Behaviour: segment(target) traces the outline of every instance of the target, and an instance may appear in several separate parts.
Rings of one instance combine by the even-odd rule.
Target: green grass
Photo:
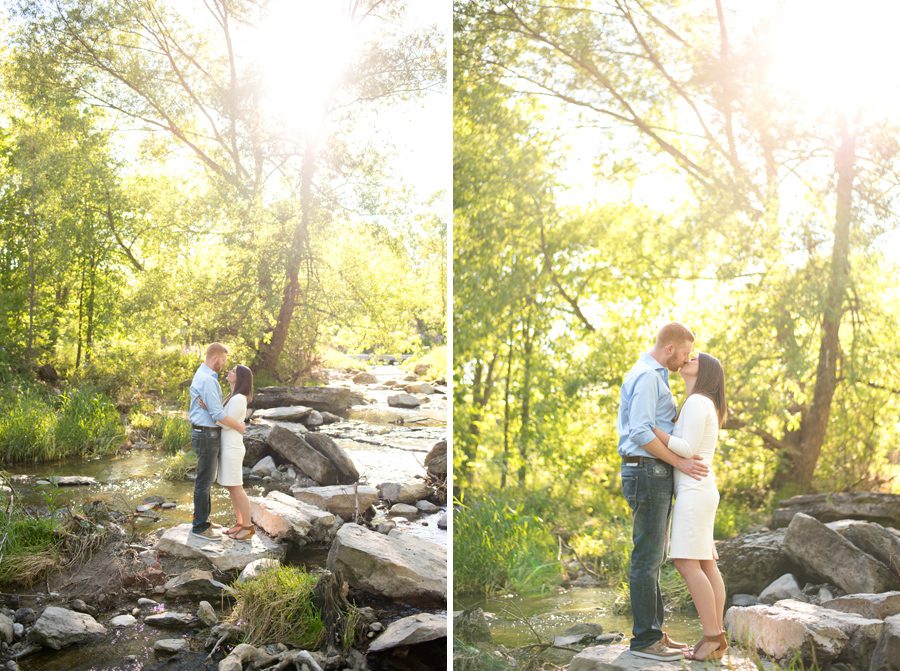
[[[171,481],[182,481],[186,479],[188,471],[196,467],[197,461],[196,453],[192,450],[177,453],[166,457],[162,475],[163,479]]]
[[[262,571],[257,577],[242,583],[234,582],[236,604],[231,616],[232,621],[241,623],[245,634],[245,643],[256,645],[278,642],[309,650],[315,650],[323,640],[325,629],[321,613],[314,602],[313,593],[318,583],[318,577],[308,573],[302,568],[290,566],[279,566]]]
[[[560,565],[556,558],[557,543],[548,526],[541,518],[526,512],[523,504],[508,496],[496,496],[464,505],[456,502],[454,517],[454,582],[457,593],[493,593],[509,589],[523,594],[543,591],[560,582]]]
[[[410,372],[414,371],[416,366],[420,364],[425,364],[430,366],[428,372],[421,377],[430,380],[441,378],[446,378],[447,364],[447,346],[438,346],[407,360],[402,364],[402,368]]]
[[[4,511],[0,511],[0,541],[5,537],[2,547],[2,558],[0,558],[0,585],[18,585],[26,587],[36,582],[59,564],[60,556],[58,541],[55,531],[57,523],[53,518],[39,518],[14,514],[8,517]]]
[[[99,456],[114,454],[125,441],[124,426],[117,410],[107,396],[88,389],[71,389],[58,396],[52,398],[32,389],[3,399],[6,411],[0,418],[0,464],[48,462],[65,458]]]
[[[191,432],[190,423],[181,417],[156,414],[152,418],[149,434],[154,443],[160,445],[166,454],[174,455],[191,446]]]

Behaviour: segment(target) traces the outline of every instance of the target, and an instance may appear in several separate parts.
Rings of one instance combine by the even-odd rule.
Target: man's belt
[[[192,430],[196,430],[210,432],[217,432],[221,430],[221,427],[211,427],[196,425],[191,424]]]
[[[627,464],[633,464],[642,465],[646,463],[657,463],[662,461],[658,459],[653,457],[633,456],[623,456],[623,462]]]

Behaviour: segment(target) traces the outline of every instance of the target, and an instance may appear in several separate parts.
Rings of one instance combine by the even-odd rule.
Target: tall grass
[[[190,423],[184,418],[157,414],[152,417],[152,421],[149,431],[150,436],[161,445],[165,453],[170,455],[177,454],[191,445],[191,432]]]
[[[196,453],[192,450],[179,452],[166,458],[162,474],[163,479],[171,481],[182,481],[186,479],[188,471],[197,466],[197,458]]]
[[[298,567],[280,566],[264,570],[257,577],[242,583],[236,582],[232,585],[235,591],[236,604],[231,616],[232,621],[240,622],[245,633],[245,642],[254,645],[278,642],[309,650],[315,649],[323,640],[325,629],[321,613],[315,603],[313,594],[319,578]]]
[[[524,504],[506,496],[495,496],[464,505],[457,501],[454,516],[454,582],[457,593],[490,593],[508,589],[521,593],[539,592],[559,582],[560,565],[556,558],[557,544],[547,525],[540,517],[526,512]]]
[[[100,456],[115,453],[124,442],[125,436],[124,426],[116,408],[105,395],[95,393],[89,389],[72,389],[54,398],[48,398],[37,391],[30,390],[2,399],[7,410],[0,418],[0,464],[47,462],[70,457]]]
[[[51,518],[38,518],[29,516],[7,515],[5,511],[0,511],[0,540],[2,544],[0,560],[0,584],[5,585],[15,584],[27,587],[40,579],[60,563],[59,541],[55,533],[56,521]]]

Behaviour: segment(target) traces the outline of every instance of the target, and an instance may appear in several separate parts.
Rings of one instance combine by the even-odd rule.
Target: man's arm
[[[199,399],[199,404],[208,411],[210,415],[217,424],[231,428],[242,434],[245,433],[246,427],[244,423],[234,418],[227,415],[222,404],[219,400],[219,396],[211,385],[218,385],[216,381],[210,378],[208,382],[204,382]],[[205,401],[204,398],[210,398],[210,402]],[[214,412],[213,407],[217,407],[217,411]]]

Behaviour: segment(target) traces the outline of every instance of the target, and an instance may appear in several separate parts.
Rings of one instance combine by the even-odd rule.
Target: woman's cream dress
[[[223,486],[235,486],[243,484],[242,475],[243,462],[245,451],[242,434],[237,431],[222,425],[218,475],[218,483]],[[235,394],[229,399],[224,408],[226,415],[240,422],[245,422],[247,407],[247,397],[242,394]]]
[[[699,394],[691,394],[684,403],[668,445],[670,449],[683,457],[701,456],[703,463],[709,467],[709,474],[698,481],[676,469],[674,480],[675,501],[672,517],[672,527],[669,557],[705,560],[713,559],[714,546],[713,533],[715,515],[719,501],[719,495],[712,463],[716,448],[719,429],[719,420],[713,401],[707,397]]]

